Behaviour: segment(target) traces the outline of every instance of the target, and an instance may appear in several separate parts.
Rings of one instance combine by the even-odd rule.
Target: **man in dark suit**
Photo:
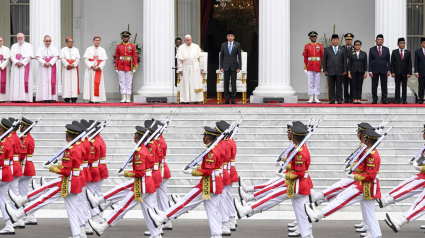
[[[416,50],[415,53],[415,75],[418,79],[419,88],[418,89],[418,97],[419,95],[418,103],[423,105],[424,99],[425,77],[425,38],[421,38],[421,45],[422,47]]]
[[[384,104],[388,104],[387,97],[388,90],[387,89],[387,77],[390,76],[391,68],[390,50],[387,47],[383,46],[384,38],[382,34],[378,34],[376,38],[376,46],[371,47],[369,53],[369,75],[372,79],[372,97],[373,99],[372,104],[377,104],[378,98],[377,91],[379,79],[381,83],[381,92],[382,90],[381,102]]]
[[[175,40],[175,53],[174,55],[176,56],[177,54],[178,49],[179,47],[182,43],[182,39],[179,37],[178,36]],[[177,71],[177,67],[178,61],[176,57],[175,57],[175,84],[176,88],[177,86],[177,76],[178,78]]]
[[[234,41],[235,36],[233,31],[229,31],[227,37],[228,41],[223,43],[222,43],[220,55],[220,69],[223,74],[224,72],[224,94],[226,99],[225,104],[229,104],[230,93],[229,90],[229,81],[231,78],[232,91],[231,96],[232,104],[236,104],[235,98],[237,90],[236,89],[236,81],[237,75],[240,71],[242,62],[241,57],[241,47],[239,43]]]
[[[347,72],[347,54],[345,49],[339,46],[338,47],[339,41],[339,36],[336,34],[332,34],[332,45],[324,49],[323,61],[323,70],[328,77],[329,99],[329,104],[335,104],[335,86],[336,88],[336,99],[338,104],[342,104],[342,83],[343,77]]]
[[[353,34],[349,33],[348,33],[344,35],[346,45],[342,46],[346,51],[347,53],[347,63],[348,65],[348,60],[350,56],[354,51],[354,47],[352,44],[354,36]],[[344,103],[353,103],[353,100],[350,99],[349,86],[350,88],[350,79],[348,78],[348,74],[347,74],[343,76],[343,79]]]
[[[393,78],[395,78],[395,103],[398,104],[400,103],[400,83],[402,87],[402,103],[407,105],[407,79],[411,77],[412,71],[412,65],[411,52],[405,49],[405,38],[398,38],[398,44],[399,49],[393,50],[391,57],[391,73]]]

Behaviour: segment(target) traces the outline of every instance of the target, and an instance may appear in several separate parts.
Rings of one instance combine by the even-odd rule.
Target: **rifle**
[[[425,146],[420,150],[416,153],[416,155],[409,161],[412,162],[417,158],[417,157],[423,153],[424,150],[425,152]]]
[[[162,122],[164,125],[161,130],[156,136],[155,139],[158,139],[160,135],[162,135],[165,130],[167,129],[169,124],[172,120],[172,116],[168,116],[170,117],[166,117]]]
[[[238,119],[237,125],[236,123],[235,127],[230,136],[230,139],[233,139],[234,135],[237,133],[239,126],[242,122],[243,116],[239,121]]]
[[[9,128],[4,134],[0,136],[0,141],[1,141],[6,137],[14,130],[15,126],[19,124],[21,121],[21,119],[22,111],[19,115],[17,120],[16,120],[12,123],[12,127]]]
[[[106,126],[111,121],[111,117],[108,117],[107,120],[106,120],[100,124],[100,125],[96,127],[96,132],[94,132],[94,134],[89,138],[89,142],[90,141],[94,138],[99,134],[100,134],[101,130],[102,132],[103,130]],[[88,137],[91,134],[87,134]]]
[[[23,132],[19,135],[19,138],[21,138],[27,134],[41,119],[43,116],[40,117],[34,122]]]

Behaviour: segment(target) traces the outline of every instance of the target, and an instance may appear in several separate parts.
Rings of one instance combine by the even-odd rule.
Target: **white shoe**
[[[125,103],[126,101],[126,94],[122,94],[121,96],[122,100],[121,99],[120,103]]]
[[[222,236],[213,236],[210,238],[222,238]]]
[[[70,238],[80,238],[80,235],[75,235],[77,236],[69,237]]]
[[[321,101],[319,99],[319,95],[315,95],[315,99],[314,102],[317,103],[321,103]]]
[[[80,228],[80,232],[81,232],[79,236],[81,238],[87,238],[86,233],[85,226],[81,226]]]
[[[364,222],[359,223],[361,224],[355,224],[354,228],[362,228],[364,226]]]
[[[388,226],[396,233],[400,230],[403,225],[409,222],[405,217],[397,218],[388,213],[386,213],[386,217],[385,221]]]
[[[37,225],[37,219],[36,219],[34,214],[28,214],[26,219],[25,221],[25,225]]]
[[[311,191],[311,199],[310,203],[315,203],[320,200],[324,200],[325,198],[323,193],[321,192],[315,192],[312,188]]]
[[[31,184],[32,189],[35,190],[41,187],[41,186],[36,183],[35,179],[32,179]]]
[[[288,230],[289,232],[293,232],[297,230],[299,230],[299,226],[297,225],[294,227],[292,227],[288,228]]]
[[[310,221],[313,221],[318,222],[320,220],[324,218],[324,216],[322,212],[315,209],[315,208],[314,204],[305,204],[305,210],[308,217]]]
[[[169,218],[163,214],[158,214],[153,210],[149,208],[148,211],[149,216],[153,223],[156,228],[160,227],[160,226],[169,221]]]
[[[130,97],[132,96],[129,94],[128,94],[126,98],[126,103],[131,103]]]
[[[371,232],[370,231],[366,231],[365,236],[363,237],[368,238],[372,238]]]
[[[171,220],[169,221],[161,227],[163,228],[161,229],[166,230],[172,230],[172,225]]]
[[[230,225],[230,221],[225,222],[227,223],[222,223],[222,236],[231,236],[231,233],[229,225]]]
[[[92,218],[93,221],[99,223],[105,223],[105,221],[103,217],[103,215],[104,214],[100,213],[99,214],[93,217]]]
[[[421,225],[420,228],[421,229],[425,229],[425,225]]]
[[[362,234],[361,232],[360,237],[366,237],[367,233],[365,232],[363,233]]]
[[[237,223],[235,217],[230,217],[229,220],[230,223],[229,224],[230,231],[236,231]]]
[[[314,99],[312,98],[315,96],[311,95],[309,97],[311,98],[306,102],[308,103],[312,103]]]
[[[366,232],[366,230],[363,226],[362,228],[358,228],[357,227],[356,232],[362,233]]]
[[[229,219],[232,224],[234,224],[235,227],[237,227],[237,219],[236,221],[235,217],[230,217]]]
[[[108,223],[106,222],[102,224],[96,222],[91,219],[88,220],[90,221],[88,221],[94,232],[96,232],[97,235],[100,236],[110,227]]]
[[[174,203],[176,204],[180,201],[178,200],[181,200],[181,197],[177,196],[179,195],[171,194],[171,197]]]
[[[297,228],[290,233],[288,233],[288,237],[297,237],[301,236],[301,234],[300,230],[298,226],[297,226],[293,228]]]
[[[7,220],[6,222],[6,226],[1,230],[0,231],[0,235],[15,235],[15,232],[13,227],[12,222],[11,220]]]
[[[24,229],[25,229],[25,223],[22,217],[21,220],[20,218],[17,222],[13,223],[13,228]]]
[[[93,230],[89,223],[87,222],[86,221],[85,228],[85,234],[88,235],[93,235]]]
[[[297,226],[298,222],[295,220],[294,222],[290,223],[288,223],[288,227],[293,227]]]
[[[254,186],[249,186],[245,184],[241,177],[239,177],[239,187],[241,187],[244,192],[254,192]]]
[[[93,209],[97,207],[101,204],[106,202],[104,198],[102,197],[104,196],[100,197],[95,197],[89,190],[88,188],[86,191],[86,195],[87,199],[89,202],[90,207]]]
[[[150,231],[145,231],[144,234],[144,236],[149,236],[150,238],[151,234]],[[162,229],[160,229],[160,235],[163,236],[164,234]]]
[[[107,202],[102,203],[98,206],[100,211],[102,212],[106,210],[108,207],[113,205],[113,202],[109,201],[105,201]],[[113,206],[112,209],[114,209]]]
[[[162,236],[160,235],[158,235],[156,236],[151,238],[162,238]]]
[[[47,183],[44,177],[40,177],[40,186],[42,186],[46,184]]]
[[[235,199],[234,200],[234,205],[237,212],[237,215],[240,220],[248,214],[253,213],[253,210],[251,206],[243,205]]]
[[[19,210],[14,210],[11,206],[11,205],[7,203],[5,206],[7,214],[9,215],[11,222],[11,226],[13,229],[12,222],[14,223],[17,222],[17,221],[25,216],[25,213],[23,209]]]
[[[240,199],[245,201],[248,202],[255,200],[254,197],[254,195],[252,194],[248,194],[245,192],[244,191],[241,186],[240,188],[239,186],[238,190],[240,198]]]
[[[309,238],[314,238],[313,235],[313,231],[311,227],[309,230],[310,235]]]
[[[18,210],[21,207],[23,207],[25,203],[29,202],[28,198],[26,196],[24,197],[17,195],[12,191],[10,190],[8,190],[8,194],[11,200],[15,203],[15,206]]]

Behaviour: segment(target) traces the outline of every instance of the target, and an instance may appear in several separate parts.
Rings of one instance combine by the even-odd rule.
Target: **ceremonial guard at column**
[[[83,56],[86,66],[84,80],[84,87],[83,98],[91,103],[99,103],[102,101],[106,101],[106,96],[104,82],[104,75],[103,70],[106,64],[106,60],[108,59],[106,52],[104,48],[100,46],[101,40],[100,36],[94,36],[93,41],[94,45],[87,48]]]
[[[72,37],[66,37],[66,47],[62,48],[60,54],[60,58],[63,65],[62,74],[62,96],[64,99],[65,103],[76,103],[80,93],[79,78],[79,68],[78,66],[81,58],[79,52],[77,48],[73,47],[74,41]]]
[[[11,53],[9,48],[3,45],[4,41],[3,37],[1,35],[0,37],[0,102],[5,102],[10,100],[9,92],[11,87],[10,83],[9,74],[9,63],[11,59]]]
[[[78,207],[82,205],[78,203],[78,195],[82,190],[79,177],[81,161],[81,149],[75,144],[64,151],[61,161],[58,166],[50,165],[49,170],[51,172],[60,175],[60,181],[54,180],[34,191],[27,196],[26,197],[18,196],[9,191],[9,196],[17,207],[25,207],[17,211],[15,211],[8,203],[6,206],[6,210],[12,221],[15,222],[22,218],[27,214],[30,214],[55,201],[63,197],[67,211],[73,237],[73,238],[77,238],[81,237],[80,234],[85,235],[85,231],[84,226],[80,228]],[[82,131],[80,128],[74,125],[68,124],[66,127],[66,139],[68,143],[75,139]]]
[[[18,42],[11,46],[11,59],[12,63],[10,83],[10,101],[17,102],[33,102],[33,80],[32,73],[30,69],[30,62],[34,57],[34,53],[31,44],[25,42],[25,37],[23,33],[17,33],[17,38]]]
[[[379,181],[379,171],[381,160],[378,151],[375,149],[371,150],[373,146],[381,135],[377,133],[374,129],[367,129],[364,131],[366,139],[364,143],[368,147],[363,153],[361,157],[367,153],[367,156],[356,169],[357,173],[348,176],[357,182],[343,191],[325,207],[321,210],[317,209],[314,203],[305,205],[305,211],[311,221],[317,222],[343,208],[358,202],[363,201],[363,208],[365,223],[367,224],[366,233],[366,238],[375,238],[382,237],[382,235],[378,221],[375,212],[375,199],[381,198],[381,195]]]
[[[322,44],[316,42],[318,33],[312,30],[308,35],[311,41],[310,43],[306,44],[303,52],[304,62],[304,70],[308,77],[308,94],[310,98],[308,103],[316,102],[314,103],[320,103],[319,97],[320,95],[320,83],[322,67],[322,58],[324,53],[324,49]]]
[[[156,198],[154,193],[156,192],[155,184],[152,177],[152,172],[150,166],[150,153],[142,143],[137,149],[133,155],[132,170],[128,171],[122,171],[116,175],[128,178],[135,178],[131,183],[131,190],[126,190],[125,198],[121,201],[118,207],[110,214],[105,223],[101,224],[90,219],[90,224],[95,232],[100,236],[104,233],[106,229],[117,224],[117,222],[123,218],[126,213],[132,209],[139,203],[140,203],[145,220],[152,238],[160,238],[161,235],[159,230],[148,217],[148,209],[154,209],[156,206]],[[134,141],[137,145],[144,134],[149,132],[146,128],[137,126],[134,138]]]
[[[45,103],[47,102],[51,103],[54,101],[58,101],[57,88],[57,67],[56,63],[59,59],[59,52],[56,47],[51,45],[52,40],[50,36],[46,35],[44,38],[44,45],[38,48],[36,55],[36,58],[39,63],[39,70],[38,75],[37,86],[36,101]]]
[[[131,103],[132,85],[133,73],[135,73],[138,67],[138,57],[137,52],[136,45],[130,42],[129,43],[131,33],[127,31],[123,31],[121,35],[123,42],[117,45],[115,56],[115,69],[118,74],[121,94],[122,100],[119,102],[124,103]]]
[[[216,146],[206,154],[203,159],[200,167],[191,169],[183,170],[185,174],[202,177],[200,183],[196,186],[177,203],[163,212],[156,209],[154,210],[150,209],[148,210],[149,216],[157,227],[166,223],[170,220],[174,219],[187,212],[193,209],[203,202],[208,218],[212,238],[217,238],[221,237],[222,231],[222,226],[220,214],[218,210],[219,202],[219,196],[222,192],[222,188],[216,183],[217,173],[219,170],[221,165],[217,153]],[[203,141],[207,146],[215,140],[218,133],[218,131],[209,127],[204,127],[205,132],[204,133]]]

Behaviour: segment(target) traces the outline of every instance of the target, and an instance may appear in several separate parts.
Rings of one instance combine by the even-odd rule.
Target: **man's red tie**
[[[401,60],[403,60],[403,50],[402,49],[400,54],[401,56]]]
[[[381,57],[381,47],[379,45],[379,57]]]

